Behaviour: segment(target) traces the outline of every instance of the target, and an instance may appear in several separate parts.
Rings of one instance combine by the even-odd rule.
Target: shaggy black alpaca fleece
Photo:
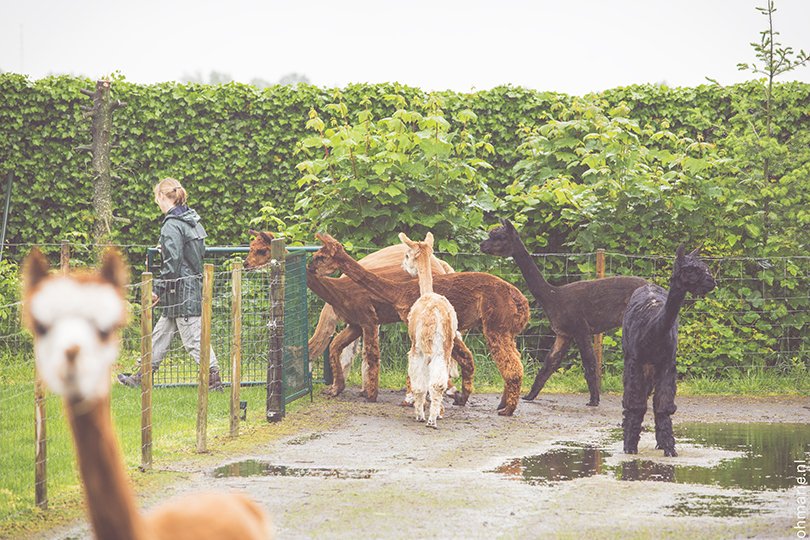
[[[678,314],[687,292],[697,295],[704,295],[717,285],[705,263],[697,257],[699,248],[686,256],[682,245],[678,248],[669,291],[655,285],[646,285],[636,290],[631,297],[624,315],[622,343],[624,354],[624,382],[623,410],[624,453],[637,454],[642,421],[647,409],[647,401],[650,393],[654,393],[653,402],[657,448],[664,450],[665,456],[676,456],[671,416],[677,410],[674,401],[676,390],[676,357],[678,326]]]

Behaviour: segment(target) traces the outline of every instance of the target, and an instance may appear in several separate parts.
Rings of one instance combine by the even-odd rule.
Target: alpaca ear
[[[32,290],[37,284],[47,277],[49,270],[49,264],[46,258],[38,248],[34,247],[25,259],[23,265],[23,276],[24,290],[26,294]]]
[[[102,256],[102,262],[99,274],[104,281],[113,285],[116,289],[123,290],[129,281],[129,271],[120,254],[116,249],[107,249]]]
[[[684,257],[685,248],[683,243],[681,243],[676,250],[676,259],[681,261]]]
[[[415,243],[403,232],[400,232],[398,236],[401,242],[405,244],[409,247],[413,247]]]
[[[248,229],[249,235],[250,235],[254,237],[259,235],[259,232],[253,229]]]
[[[343,247],[332,237],[326,233],[316,233],[315,237],[322,243],[324,247],[329,247],[330,251],[334,251],[338,246]]]
[[[513,232],[517,232],[513,224],[507,219],[501,218],[500,221],[503,226],[508,230]]]
[[[434,237],[432,233],[433,232],[428,232],[426,235],[424,242],[432,249],[434,245]]]
[[[274,238],[274,234],[267,232],[258,232],[259,236],[268,244],[271,244]]]

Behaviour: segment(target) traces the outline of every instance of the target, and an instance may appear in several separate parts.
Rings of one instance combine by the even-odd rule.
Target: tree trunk
[[[90,148],[92,155],[92,164],[94,191],[93,196],[94,221],[93,242],[98,246],[109,243],[111,239],[113,218],[112,204],[111,146],[112,119],[114,110],[124,106],[123,102],[111,100],[111,83],[107,80],[98,80],[95,92],[85,90],[81,92],[93,99],[93,106],[89,111],[92,116],[92,144]]]

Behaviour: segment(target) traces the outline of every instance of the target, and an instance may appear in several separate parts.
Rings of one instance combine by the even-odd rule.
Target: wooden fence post
[[[142,272],[141,306],[141,360],[140,364],[141,374],[141,399],[142,403],[141,418],[141,470],[150,470],[152,465],[152,389],[153,385],[152,370],[152,298],[153,284],[151,272]]]
[[[271,264],[270,309],[270,345],[267,368],[267,385],[266,416],[268,421],[273,422],[280,421],[285,415],[285,402],[283,384],[284,307],[285,295],[285,267],[286,247],[284,238],[278,238],[271,241],[271,260],[275,261]]]
[[[601,385],[603,370],[603,333],[594,334],[593,342],[596,359],[596,366],[599,386],[601,389]],[[596,256],[596,278],[605,278],[605,249],[597,249]]]
[[[35,369],[35,434],[36,442],[35,465],[35,505],[44,510],[48,509],[47,486],[47,425],[46,394],[44,385]],[[70,267],[70,252],[68,240],[62,240],[60,248],[60,270],[62,274],[68,274]]]
[[[35,468],[35,500],[36,506],[46,511],[48,507],[47,488],[47,444],[45,388],[39,376],[35,372],[35,427],[36,445]]]
[[[212,307],[213,301],[213,264],[205,264],[203,271],[200,356],[198,384],[197,431],[197,453],[203,453],[207,451],[207,443],[206,439],[207,433],[208,392],[211,342]]]
[[[60,250],[60,269],[63,274],[67,274],[70,269],[70,248],[68,240],[62,240]]]
[[[239,433],[240,411],[241,356],[242,310],[241,298],[242,284],[242,261],[236,261],[233,267],[231,280],[232,286],[232,333],[231,356],[231,392],[230,415],[230,433],[231,437],[237,437]]]

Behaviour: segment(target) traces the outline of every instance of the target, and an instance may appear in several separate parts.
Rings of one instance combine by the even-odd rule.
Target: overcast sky
[[[60,72],[97,77],[119,70],[130,81],[145,83],[180,79],[185,75],[220,71],[246,83],[257,77],[274,83],[289,72],[301,73],[318,86],[342,86],[348,83],[396,81],[426,89],[484,90],[503,83],[576,94],[636,83],[664,82],[672,86],[691,86],[703,83],[708,75],[725,85],[752,77],[736,70],[736,63],[754,60],[750,42],[757,40],[768,19],[754,9],[767,0],[398,0],[319,0],[271,1],[143,0],[123,3],[112,0],[0,0],[0,69],[39,78]],[[810,0],[776,0],[775,26],[784,44],[810,51]],[[810,82],[810,68],[804,68],[781,79]]]

